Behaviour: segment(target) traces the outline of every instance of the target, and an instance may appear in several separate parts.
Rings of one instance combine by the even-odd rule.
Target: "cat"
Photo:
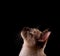
[[[19,56],[46,56],[46,53],[45,55],[44,50],[46,46],[49,36],[51,33],[51,32],[47,30],[49,29],[44,30],[43,32],[36,28],[34,28],[24,27],[21,32],[21,36],[24,42],[22,46],[22,48],[19,54]]]

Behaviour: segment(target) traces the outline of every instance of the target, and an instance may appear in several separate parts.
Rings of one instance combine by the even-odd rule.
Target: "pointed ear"
[[[48,32],[49,28],[48,28],[44,30],[43,33]]]
[[[48,31],[44,33],[43,34],[38,41],[42,42],[46,41],[49,37],[49,36],[51,33],[52,32]]]

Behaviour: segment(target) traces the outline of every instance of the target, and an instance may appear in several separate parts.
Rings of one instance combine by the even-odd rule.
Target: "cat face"
[[[34,28],[24,27],[22,31],[21,30],[21,35],[23,39],[27,44],[32,45],[32,46],[37,44],[37,42],[45,42],[48,38],[51,32],[47,30],[47,29],[42,32],[38,29]]]

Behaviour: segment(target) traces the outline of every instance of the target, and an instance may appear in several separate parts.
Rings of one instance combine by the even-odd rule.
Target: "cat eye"
[[[36,33],[36,31],[33,32]]]
[[[28,33],[32,36],[34,35],[32,33]]]

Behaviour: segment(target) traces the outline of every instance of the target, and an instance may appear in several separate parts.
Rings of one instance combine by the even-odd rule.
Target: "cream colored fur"
[[[19,56],[46,56],[46,54],[44,52],[45,46],[46,48],[47,41],[46,39],[44,46],[43,44],[43,48],[36,46],[32,46],[35,45],[35,38],[32,37],[32,38],[27,41],[25,38],[26,38],[24,34],[23,35],[24,32],[22,30],[21,34],[22,38],[23,38],[24,42],[22,46],[22,48],[19,54]],[[35,31],[39,32],[40,35],[40,31],[36,29],[35,30]],[[31,35],[28,35],[27,38],[31,38],[29,36]],[[36,34],[35,33],[35,35],[36,35]],[[37,33],[37,35],[38,35],[38,34]]]

